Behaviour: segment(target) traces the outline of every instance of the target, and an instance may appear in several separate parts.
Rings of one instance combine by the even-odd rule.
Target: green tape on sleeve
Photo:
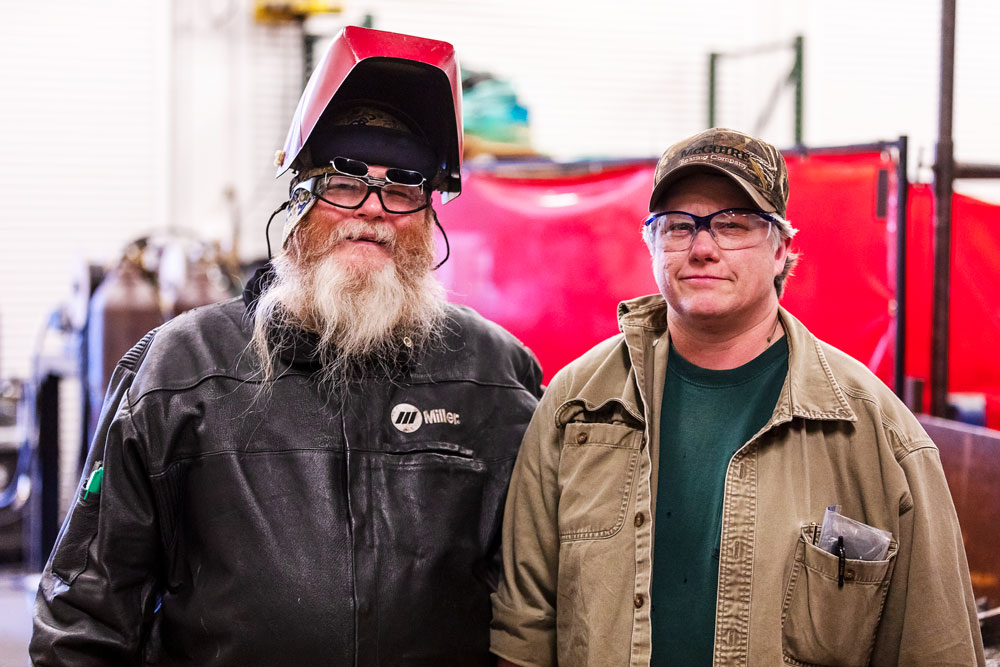
[[[84,489],[83,498],[84,500],[88,499],[91,494],[98,495],[100,494],[103,476],[103,466],[101,466],[92,473],[88,479]]]

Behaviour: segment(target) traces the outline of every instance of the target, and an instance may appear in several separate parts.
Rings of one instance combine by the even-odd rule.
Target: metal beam
[[[1000,165],[994,164],[982,164],[955,162],[953,174],[955,179],[1000,179]]]
[[[907,276],[907,233],[908,173],[907,169],[908,153],[908,139],[905,135],[899,137],[898,143],[896,188],[897,192],[896,211],[896,313],[894,367],[894,392],[902,399],[905,393],[906,334],[907,296],[906,282]]]
[[[949,307],[952,199],[954,172],[954,153],[952,137],[955,33],[955,16],[956,0],[941,0],[941,40],[939,116],[939,130],[934,171],[934,204],[935,218],[934,269],[931,344],[931,415],[947,418],[947,396],[949,384],[949,333],[950,318]]]
[[[708,128],[712,128],[716,126],[716,109],[717,99],[716,95],[717,79],[717,70],[719,53],[712,52],[709,56],[708,109]]]
[[[794,127],[795,141],[796,145],[803,145],[803,139],[804,79],[804,37],[800,35],[795,38],[794,44],[795,58],[793,72],[795,87],[795,111]]]

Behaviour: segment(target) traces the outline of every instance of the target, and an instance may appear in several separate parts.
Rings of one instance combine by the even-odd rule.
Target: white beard
[[[346,266],[328,251],[358,229],[345,224],[335,237],[323,241],[324,248],[303,252],[298,249],[311,243],[308,238],[291,240],[288,248],[273,260],[275,277],[258,298],[253,316],[253,334],[250,346],[261,364],[262,388],[270,384],[278,367],[280,352],[290,346],[292,329],[304,329],[318,336],[315,361],[321,364],[320,379],[332,388],[345,384],[365,372],[391,377],[401,355],[419,350],[440,337],[445,315],[444,288],[431,272],[433,244],[429,225],[412,248],[402,248],[391,231],[379,230],[380,237],[391,250],[392,260],[378,269],[366,270]]]

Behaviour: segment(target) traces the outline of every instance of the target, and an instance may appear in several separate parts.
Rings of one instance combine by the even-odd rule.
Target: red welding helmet
[[[454,47],[446,42],[419,37],[352,26],[347,26],[335,37],[307,83],[296,110],[282,151],[277,154],[278,177],[290,168],[297,171],[312,167],[309,147],[322,142],[324,132],[331,128],[330,118],[343,109],[359,103],[389,109],[395,116],[405,119],[436,153],[437,174],[424,174],[435,189],[442,192],[444,201],[457,196],[461,189],[461,160],[463,135],[461,109],[461,79]]]

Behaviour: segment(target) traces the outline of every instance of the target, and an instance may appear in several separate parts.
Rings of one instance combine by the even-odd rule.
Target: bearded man
[[[121,360],[114,375],[79,493],[40,582],[31,652],[34,664],[291,665],[488,665],[489,595],[497,582],[502,503],[518,445],[540,394],[540,370],[532,355],[511,335],[464,307],[448,304],[432,271],[434,259],[432,189],[456,195],[460,187],[461,132],[457,65],[450,44],[350,27],[336,38],[303,93],[278,167],[294,170],[281,249],[238,299],[192,311],[151,332]]]

